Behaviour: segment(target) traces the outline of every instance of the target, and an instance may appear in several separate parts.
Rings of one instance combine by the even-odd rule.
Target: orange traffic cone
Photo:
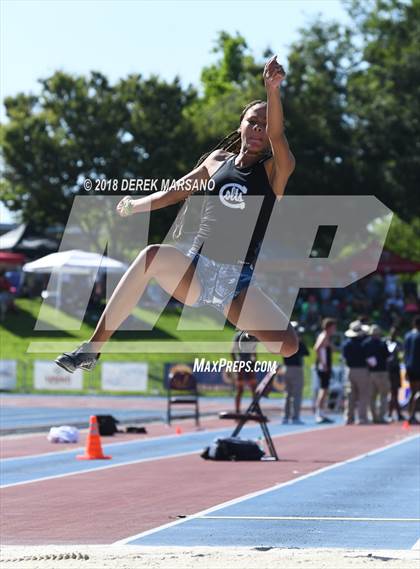
[[[405,430],[410,430],[410,424],[408,420],[404,420],[403,425],[402,423],[402,428]]]
[[[106,456],[103,454],[99,432],[98,424],[96,416],[91,416],[89,424],[89,431],[86,442],[85,453],[84,455],[78,455],[76,458],[80,460],[107,459],[111,459],[111,456]]]
[[[175,434],[177,435],[181,435],[182,434],[182,430],[180,426],[177,426],[175,430]]]

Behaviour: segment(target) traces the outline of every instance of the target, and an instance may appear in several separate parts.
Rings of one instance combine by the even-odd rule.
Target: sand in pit
[[[188,569],[274,569],[285,569],[386,569],[419,569],[420,557],[420,550],[375,550],[307,549],[253,548],[165,547],[119,546],[89,546],[5,546],[1,547],[0,567],[7,569],[14,567],[21,569]]]

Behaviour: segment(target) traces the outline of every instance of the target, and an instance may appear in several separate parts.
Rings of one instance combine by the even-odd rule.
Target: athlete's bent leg
[[[283,329],[286,321],[286,317],[280,308],[264,293],[259,289],[255,287],[250,287],[241,292],[224,311],[225,315],[229,320],[233,324],[242,330],[246,330],[264,344],[269,351],[273,353],[288,357],[297,352],[299,345],[298,338],[294,329],[289,322],[287,329]],[[246,295],[246,309],[243,308],[245,297]]]
[[[166,292],[184,304],[193,304],[199,298],[201,286],[198,279],[194,274],[195,267],[191,264],[191,259],[174,247],[169,245],[151,245],[144,249],[137,257],[118,284],[109,300],[94,332],[90,340],[99,351],[102,344],[106,342],[131,313],[151,280],[153,277]]]
[[[71,353],[64,353],[57,357],[55,361],[58,365],[70,373],[78,369],[92,370],[95,366],[103,345],[119,327],[130,314],[144,292],[149,282],[153,277],[166,292],[184,304],[194,304],[198,299],[201,292],[201,286],[199,280],[195,274],[195,268],[190,258],[174,247],[167,245],[151,245],[142,251],[121,279],[108,302],[95,330],[89,342],[84,343]]]

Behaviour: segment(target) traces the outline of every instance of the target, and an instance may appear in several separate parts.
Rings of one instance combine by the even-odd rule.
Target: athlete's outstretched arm
[[[178,180],[175,185],[166,191],[162,190],[140,198],[136,199],[126,196],[117,204],[117,212],[123,217],[137,213],[141,213],[166,207],[184,200],[193,193],[192,190],[188,190],[188,185],[192,186],[193,182],[197,182],[209,180],[210,177],[206,162],[205,160],[202,164]]]
[[[270,180],[274,193],[278,196],[282,196],[288,179],[295,167],[295,160],[293,155],[290,150],[284,131],[284,119],[279,87],[285,77],[285,73],[282,67],[277,61],[274,55],[265,66],[263,75],[267,94],[267,125],[266,129],[270,142],[273,154],[273,172]]]

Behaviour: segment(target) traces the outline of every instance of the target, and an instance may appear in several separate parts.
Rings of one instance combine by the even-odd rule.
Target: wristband
[[[123,212],[125,216],[129,216],[132,213],[133,209],[133,204],[131,200],[126,200],[128,201],[123,202]]]

